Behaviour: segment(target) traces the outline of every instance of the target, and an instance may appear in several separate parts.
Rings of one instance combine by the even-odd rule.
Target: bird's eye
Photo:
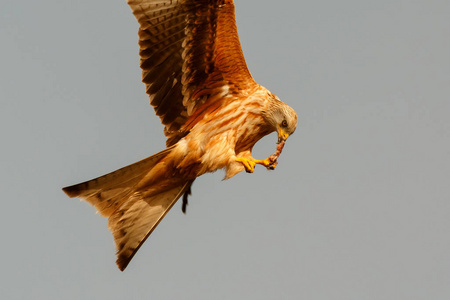
[[[286,120],[283,120],[281,124],[283,128],[284,127],[288,127],[286,126],[288,125]]]

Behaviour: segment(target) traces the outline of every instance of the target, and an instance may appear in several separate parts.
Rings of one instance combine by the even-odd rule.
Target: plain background
[[[275,171],[269,172],[259,166],[254,174],[243,173],[223,183],[223,171],[206,175],[195,181],[187,215],[182,215],[179,202],[143,246],[124,273],[116,269],[114,244],[105,222],[89,204],[67,198],[60,188],[107,173],[162,150],[165,142],[159,121],[150,106],[140,79],[136,21],[124,0],[71,1],[67,0],[2,1],[0,7],[0,125],[1,140],[0,181],[2,194],[0,226],[1,244],[0,295],[2,299],[210,299],[450,299],[450,4],[449,0],[309,1],[236,1],[238,27],[244,52],[253,77],[298,111],[298,130],[288,141]],[[261,159],[275,151],[276,135],[270,135],[255,146],[254,156]]]

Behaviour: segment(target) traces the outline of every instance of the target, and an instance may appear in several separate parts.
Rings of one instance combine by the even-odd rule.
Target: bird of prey
[[[252,174],[257,163],[273,170],[286,140],[296,130],[297,116],[294,110],[265,88],[256,83],[248,70],[241,48],[235,20],[233,0],[127,0],[140,26],[138,34],[143,82],[151,104],[160,118],[167,138],[165,150],[133,164],[92,180],[62,189],[70,197],[79,197],[94,206],[101,215],[108,218],[108,226],[113,235],[117,250],[117,266],[123,271],[140,247],[179,198],[183,196],[182,209],[184,213],[190,188],[195,179],[205,173],[225,169],[225,180],[244,170]],[[252,158],[251,151],[256,142],[266,135],[274,131],[278,132],[278,144],[276,153],[263,160]]]

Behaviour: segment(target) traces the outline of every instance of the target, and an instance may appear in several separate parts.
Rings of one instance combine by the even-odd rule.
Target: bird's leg
[[[272,159],[272,156],[269,156],[269,157],[263,160],[257,160],[253,161],[257,164],[258,164],[262,165],[268,169],[273,170],[274,170],[278,163],[277,161]]]
[[[235,161],[242,163],[245,168],[246,172],[251,173],[255,172],[254,171],[255,165],[258,164],[262,165],[268,169],[269,170],[274,170],[278,164],[277,160],[281,153],[285,143],[284,139],[277,144],[277,148],[276,152],[265,159],[263,160],[256,160],[251,157],[250,152],[245,155],[250,158],[239,157],[235,159],[237,160]]]
[[[246,158],[240,157],[236,158],[236,161],[242,163],[247,173],[253,173],[254,171],[255,166],[256,162],[254,160]]]
[[[255,168],[255,165],[258,164],[265,166],[267,169],[274,170],[277,164],[277,162],[271,160],[271,157],[269,157],[263,160],[259,160],[244,158],[236,158],[236,161],[242,163],[247,173],[253,173]]]
[[[182,211],[185,215],[186,211],[186,208],[188,204],[188,196],[191,195],[191,189],[192,183],[185,192],[183,196],[182,207]]]

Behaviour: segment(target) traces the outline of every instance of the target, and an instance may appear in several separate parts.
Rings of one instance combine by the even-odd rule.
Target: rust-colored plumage
[[[127,0],[140,25],[139,37],[142,77],[150,102],[165,128],[164,132],[167,137],[167,149],[141,161],[98,178],[62,189],[68,196],[82,198],[94,206],[102,216],[108,217],[108,227],[112,232],[116,243],[119,269],[123,271],[139,248],[178,199],[183,195],[183,212],[186,208],[188,194],[194,179],[205,173],[225,168],[226,172],[225,178],[229,178],[242,171],[253,172],[256,163],[271,169],[275,168],[277,159],[287,137],[295,131],[297,120],[295,112],[266,89],[255,82],[247,68],[241,48],[236,26],[233,0]],[[256,160],[251,155],[252,148],[259,139],[274,131],[278,131],[279,143],[276,153],[264,160]]]

